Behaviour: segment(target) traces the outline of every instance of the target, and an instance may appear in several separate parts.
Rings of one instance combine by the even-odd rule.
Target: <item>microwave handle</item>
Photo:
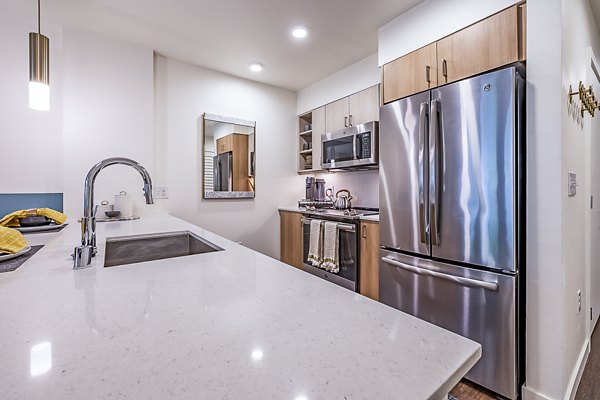
[[[360,160],[361,159],[363,158],[363,154],[362,150],[363,146],[362,147],[362,142],[360,134],[357,134],[355,137],[354,150],[355,158]]]

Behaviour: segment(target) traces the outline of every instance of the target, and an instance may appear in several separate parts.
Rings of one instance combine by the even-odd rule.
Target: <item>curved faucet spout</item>
[[[130,166],[135,169],[141,174],[144,184],[143,190],[147,205],[148,204],[153,204],[152,185],[152,180],[147,170],[140,164],[132,159],[121,157],[114,157],[103,160],[92,167],[88,173],[85,179],[84,204],[84,217],[90,217],[94,216],[94,190],[95,180],[100,171],[108,166],[118,164]]]
[[[124,157],[114,157],[103,160],[92,167],[85,178],[84,199],[84,215],[81,220],[82,237],[81,246],[75,248],[73,256],[74,260],[74,269],[88,268],[91,264],[91,259],[97,252],[96,244],[94,204],[94,190],[95,180],[100,171],[108,166],[118,164],[130,166],[138,171],[142,177],[144,184],[143,191],[147,204],[153,204],[152,185],[152,181],[148,172],[142,165],[135,161]]]

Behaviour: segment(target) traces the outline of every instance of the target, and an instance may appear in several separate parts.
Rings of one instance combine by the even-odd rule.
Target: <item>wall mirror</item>
[[[249,121],[241,119],[206,113],[203,114],[203,131],[204,135],[203,150],[204,159],[203,170],[203,191],[205,199],[255,198],[255,167],[256,163],[255,150],[255,121]]]

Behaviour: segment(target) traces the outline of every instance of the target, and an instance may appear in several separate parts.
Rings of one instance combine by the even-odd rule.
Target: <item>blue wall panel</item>
[[[0,218],[7,214],[17,210],[33,208],[50,208],[62,212],[63,210],[63,193],[14,193],[4,194],[0,193]]]

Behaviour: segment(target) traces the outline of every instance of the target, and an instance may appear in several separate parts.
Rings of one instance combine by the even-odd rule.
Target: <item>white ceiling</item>
[[[424,0],[162,0],[42,0],[42,34],[44,20],[83,28],[136,42],[153,49],[163,55],[250,79],[293,90],[301,89],[376,52],[378,28]],[[35,0],[1,0],[0,10],[31,17],[35,23],[37,5]],[[309,35],[303,42],[293,39],[288,30],[298,23],[309,28]],[[265,68],[259,75],[248,70],[248,64],[254,61],[262,63]]]

